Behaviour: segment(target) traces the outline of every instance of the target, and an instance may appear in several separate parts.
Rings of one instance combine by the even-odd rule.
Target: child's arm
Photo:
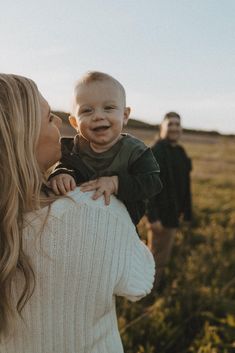
[[[140,201],[151,198],[160,192],[162,188],[162,184],[159,177],[160,169],[150,149],[148,147],[142,154],[133,164],[128,170],[120,171],[118,176],[103,177],[81,184],[81,190],[83,192],[96,190],[93,196],[93,199],[97,199],[104,194],[106,206],[110,201],[110,195],[115,193],[120,200],[132,202]]]
[[[87,167],[84,163],[78,153],[73,153],[74,142],[74,138],[65,138],[61,138],[61,143],[62,157],[50,175],[48,179],[48,185],[53,189],[56,194],[64,194],[69,191],[73,190],[76,186],[90,179],[92,176]]]
[[[118,176],[119,182],[117,197],[123,201],[131,202],[135,202],[145,200],[150,198],[154,196],[159,193],[162,189],[162,183],[160,179],[160,169],[158,164],[154,157],[150,148],[147,148],[140,156],[139,158],[134,161],[127,171],[120,171]]]

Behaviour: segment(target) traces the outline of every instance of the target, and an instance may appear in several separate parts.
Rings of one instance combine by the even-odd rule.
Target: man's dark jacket
[[[167,139],[161,139],[152,148],[153,154],[160,166],[160,178],[163,184],[163,188],[160,193],[149,200],[147,208],[147,216],[151,224],[159,219],[165,227],[174,228],[179,226],[179,218],[182,214],[185,221],[190,221],[192,218],[192,212],[190,182],[190,172],[192,168],[191,159],[189,159],[183,147],[179,145],[172,146]],[[174,164],[178,162],[173,160],[175,151],[180,158],[178,168],[182,168],[182,176],[180,181],[184,190],[184,197],[180,201],[180,207],[179,204],[179,197],[177,193],[179,189],[180,185],[176,185],[175,171],[173,170]],[[177,151],[172,150],[177,147]]]

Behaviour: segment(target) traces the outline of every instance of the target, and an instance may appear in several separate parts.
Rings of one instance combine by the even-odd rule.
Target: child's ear
[[[76,117],[72,116],[69,116],[69,121],[72,127],[76,130],[78,130],[78,126]]]
[[[125,126],[127,123],[130,115],[131,109],[130,107],[126,107],[124,108],[124,112],[123,125]]]

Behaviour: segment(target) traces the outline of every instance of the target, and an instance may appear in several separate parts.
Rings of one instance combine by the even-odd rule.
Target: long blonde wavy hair
[[[33,293],[35,282],[35,276],[29,260],[23,249],[22,243],[23,217],[24,213],[30,210],[38,209],[40,206],[40,192],[43,179],[39,170],[36,158],[36,147],[39,136],[41,123],[41,113],[39,97],[39,92],[35,83],[28,79],[20,76],[4,74],[0,74],[0,339],[9,333],[15,316],[21,313],[22,309]],[[19,273],[22,277],[22,281],[23,285],[22,292],[15,305],[13,302],[12,293],[13,278]]]

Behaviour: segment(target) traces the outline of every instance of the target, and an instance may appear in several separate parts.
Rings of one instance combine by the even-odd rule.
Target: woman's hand
[[[105,204],[108,205],[110,204],[110,198],[111,194],[117,194],[118,190],[118,177],[116,176],[107,176],[109,177],[104,176],[97,179],[86,182],[80,185],[80,190],[83,192],[96,190],[92,197],[93,201],[104,195],[105,200]]]

